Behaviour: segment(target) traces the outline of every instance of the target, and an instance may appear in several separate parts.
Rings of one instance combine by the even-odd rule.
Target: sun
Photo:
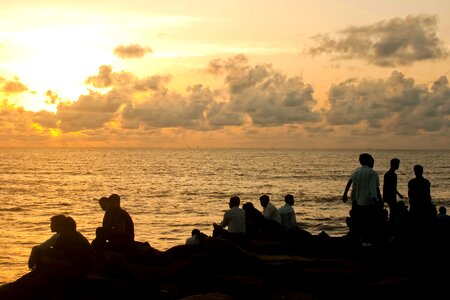
[[[91,74],[95,74],[100,64],[113,58],[109,45],[103,45],[96,43],[94,37],[87,27],[83,26],[68,25],[66,26],[52,26],[36,28],[29,28],[16,32],[14,36],[10,36],[2,51],[7,60],[0,64],[1,73],[11,74],[27,87],[27,93],[22,93],[13,100],[18,104],[31,111],[37,111],[43,109],[51,111],[55,109],[55,104],[46,103],[46,94],[50,90],[60,98],[75,101],[81,94],[86,93],[85,79]]]

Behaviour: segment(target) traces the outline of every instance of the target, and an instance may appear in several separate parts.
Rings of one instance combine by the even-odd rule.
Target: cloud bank
[[[392,67],[395,66],[410,65],[418,61],[447,58],[448,54],[448,50],[445,46],[442,40],[438,38],[436,33],[438,20],[436,16],[426,15],[410,16],[403,18],[396,18],[366,26],[352,26],[333,34],[321,34],[313,37],[314,46],[309,47],[307,51],[311,54],[316,55],[325,53],[333,55],[334,59],[359,59],[375,65]]]

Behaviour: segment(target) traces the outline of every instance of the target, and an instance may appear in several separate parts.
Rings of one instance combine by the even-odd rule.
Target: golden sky
[[[397,0],[365,1],[357,0],[241,1],[169,1],[128,0],[124,1],[53,1],[0,0],[0,97],[0,146],[55,147],[183,147],[366,148],[413,148],[450,149],[450,89],[448,83],[450,72],[450,6],[447,0]]]

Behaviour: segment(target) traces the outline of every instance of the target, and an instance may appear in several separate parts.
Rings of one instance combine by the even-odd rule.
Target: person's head
[[[391,159],[390,163],[390,167],[395,170],[396,170],[399,168],[400,160],[398,158],[394,158],[392,159]]]
[[[120,196],[117,194],[112,194],[109,196],[109,200],[111,200],[110,204],[116,206],[116,207],[120,207]]]
[[[240,203],[240,198],[237,196],[233,196],[230,198],[229,205],[230,208],[235,207],[239,207]]]
[[[76,221],[71,217],[69,216],[67,216],[65,221],[65,225],[68,230],[72,231],[76,231],[77,227]]]
[[[292,194],[289,194],[285,195],[284,199],[285,203],[286,203],[292,206],[293,204],[294,206],[294,196]]]
[[[64,225],[66,217],[65,215],[55,215],[50,218],[50,228],[52,232],[55,232],[59,233]]]
[[[265,195],[260,196],[259,201],[260,199],[260,203],[262,207],[266,207],[270,200],[269,196],[265,194]]]
[[[447,210],[446,211],[446,207],[442,206],[440,207],[439,208],[439,214],[446,214]]]
[[[361,165],[366,166],[373,167],[374,163],[374,160],[372,156],[368,153],[361,153],[359,157],[359,161]]]
[[[109,207],[108,201],[109,203],[109,198],[107,197],[101,197],[99,200],[99,204],[102,209],[102,210],[106,211]]]
[[[193,229],[191,233],[192,236],[195,236],[200,234],[201,233],[199,229]]]
[[[414,175],[415,173],[416,177],[421,177],[423,173],[423,167],[420,165],[414,165],[413,169],[414,171]]]
[[[246,211],[251,211],[255,209],[254,205],[252,204],[254,203],[249,202],[245,202],[247,203],[244,203],[242,208]]]

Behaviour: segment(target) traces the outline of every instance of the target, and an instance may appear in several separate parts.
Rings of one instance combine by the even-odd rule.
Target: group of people
[[[374,169],[374,158],[368,153],[362,153],[359,157],[360,166],[351,175],[344,190],[342,198],[344,202],[348,202],[348,192],[351,186],[351,208],[347,223],[350,229],[349,234],[364,243],[369,244],[390,238],[404,239],[413,236],[431,236],[436,228],[448,227],[448,218],[445,207],[440,207],[438,216],[436,208],[432,201],[430,187],[430,181],[423,177],[423,167],[418,164],[413,167],[415,178],[408,181],[408,189],[409,209],[403,200],[396,200],[405,198],[397,189],[397,175],[395,171],[399,169],[400,161],[397,157],[390,160],[390,168],[384,175],[383,180],[382,194],[380,188],[379,174]],[[390,210],[384,208],[385,202]]]
[[[79,278],[88,271],[91,266],[92,261],[99,257],[103,253],[107,251],[127,255],[133,251],[136,245],[134,238],[134,223],[129,213],[120,207],[120,196],[117,194],[113,194],[108,197],[100,197],[99,204],[104,211],[104,215],[102,225],[96,229],[96,236],[91,242],[78,231],[75,220],[72,217],[61,214],[50,217],[50,230],[54,233],[49,239],[38,245],[33,247],[28,262],[28,266],[31,271],[33,281],[37,283],[51,279],[57,281],[58,279]],[[22,280],[27,280],[27,276]]]
[[[450,232],[450,217],[446,213],[445,207],[440,207],[438,213],[432,201],[430,191],[430,183],[423,175],[423,168],[420,164],[414,166],[415,177],[408,182],[409,209],[403,200],[403,196],[397,189],[397,176],[400,160],[395,158],[390,161],[390,168],[384,175],[383,189],[381,193],[379,175],[374,169],[374,159],[369,153],[362,153],[359,157],[360,166],[350,175],[341,200],[348,202],[348,193],[351,189],[351,208],[349,216],[346,221],[349,228],[348,236],[362,243],[375,243],[387,236],[399,238],[408,234],[421,232],[426,234],[438,224],[446,232]],[[74,275],[84,273],[92,259],[106,252],[120,253],[126,256],[135,250],[137,245],[146,244],[150,248],[149,244],[135,241],[134,223],[129,213],[121,207],[119,194],[113,194],[108,197],[100,197],[99,204],[104,211],[102,225],[96,229],[96,235],[91,243],[77,230],[75,220],[69,216],[57,215],[52,217],[50,228],[55,234],[45,242],[32,248],[28,264],[30,270],[39,272],[50,269],[58,273],[61,269],[70,270]],[[303,236],[310,236],[310,233],[298,227],[294,206],[295,200],[291,193],[284,196],[284,205],[278,208],[270,201],[270,197],[264,193],[259,199],[262,211],[258,210],[251,202],[246,202],[240,207],[241,201],[238,196],[232,196],[229,201],[229,209],[224,214],[221,223],[213,223],[213,238],[219,237],[241,246],[252,239],[282,239]],[[208,237],[198,229],[194,229],[184,245],[199,245],[204,238]],[[389,211],[384,207],[384,203],[388,205]]]
[[[238,244],[244,244],[250,239],[274,239],[288,237],[292,237],[293,235],[306,232],[298,226],[294,206],[295,200],[293,194],[288,194],[284,196],[284,205],[278,208],[270,202],[270,197],[264,193],[259,199],[262,211],[254,207],[253,203],[249,202],[244,203],[240,209],[240,198],[237,196],[231,196],[229,203],[229,209],[224,213],[222,221],[218,224],[214,222],[213,227],[213,237],[219,237],[227,239]]]

